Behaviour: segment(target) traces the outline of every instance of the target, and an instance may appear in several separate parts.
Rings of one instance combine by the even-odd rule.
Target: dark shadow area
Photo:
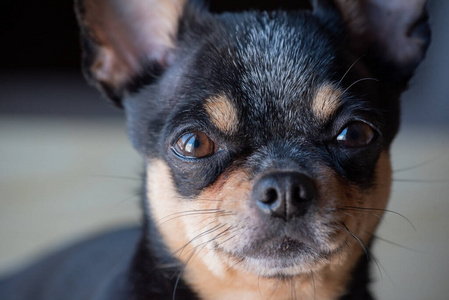
[[[21,71],[44,70],[65,71],[69,70],[74,71],[79,69],[80,63],[78,33],[72,1],[53,1],[49,0],[37,1],[22,1],[6,1],[2,3],[0,11],[0,35],[2,39],[0,70],[17,73]]]
[[[121,115],[120,111],[107,104],[107,100],[103,99],[96,90],[86,84],[80,69],[80,52],[78,30],[72,1],[58,1],[44,0],[39,2],[27,1],[8,1],[2,5],[0,12],[0,34],[2,41],[0,67],[0,114],[76,115],[117,117]],[[418,70],[416,77],[411,82],[410,90],[403,97],[404,123],[423,124],[449,125],[449,89],[447,82],[449,63],[447,56],[449,52],[448,25],[447,14],[449,10],[449,3],[445,1],[431,1],[428,6],[433,35],[432,41],[425,60]],[[238,11],[257,6],[260,10],[309,8],[309,5],[294,0],[270,1],[219,1],[213,0],[208,3],[211,10],[217,13],[228,10]]]

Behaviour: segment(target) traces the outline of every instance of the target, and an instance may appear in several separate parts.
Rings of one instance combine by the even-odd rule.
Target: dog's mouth
[[[328,247],[323,247],[307,239],[301,239],[286,235],[279,235],[268,238],[263,238],[250,241],[243,248],[237,249],[231,249],[223,247],[218,243],[215,244],[215,250],[222,255],[231,258],[234,264],[233,267],[246,269],[263,277],[267,277],[286,278],[302,274],[306,274],[319,269],[330,261],[332,257],[343,248],[338,246],[328,249]]]
[[[247,269],[254,270],[261,276],[289,276],[316,270],[323,262],[327,261],[334,244],[330,237],[334,235],[330,221],[335,221],[336,217],[331,204],[333,198],[323,201],[315,180],[308,175],[294,171],[272,171],[265,173],[255,180],[249,201],[250,205],[241,214],[245,217],[243,222],[241,218],[232,219],[233,223],[237,228],[238,240],[228,244],[223,247],[224,252],[242,261]]]

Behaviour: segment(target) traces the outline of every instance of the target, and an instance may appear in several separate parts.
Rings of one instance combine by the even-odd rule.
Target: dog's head
[[[241,274],[266,278],[288,278],[314,272],[322,277],[338,275],[342,283],[368,244],[388,199],[390,183],[389,147],[397,131],[399,122],[399,97],[425,53],[429,39],[423,0],[312,1],[313,10],[296,12],[255,12],[212,14],[203,8],[180,0],[131,0],[86,0],[79,4],[78,15],[82,28],[86,76],[120,106],[125,107],[132,143],[147,160],[147,209],[169,250],[182,261],[220,277]]]

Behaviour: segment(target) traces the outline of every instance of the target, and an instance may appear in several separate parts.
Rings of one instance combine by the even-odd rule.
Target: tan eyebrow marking
[[[222,95],[214,96],[210,98],[206,99],[204,107],[212,122],[216,127],[225,133],[231,134],[236,132],[238,127],[238,115],[237,111],[235,107],[226,96]]]
[[[314,97],[312,105],[312,109],[314,113],[320,120],[325,121],[332,117],[336,112],[340,105],[343,92],[339,89],[330,84],[327,83],[320,86]]]

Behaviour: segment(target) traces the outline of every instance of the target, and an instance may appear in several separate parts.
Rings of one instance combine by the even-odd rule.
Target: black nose
[[[292,218],[304,215],[307,211],[315,197],[315,186],[312,180],[307,176],[298,172],[274,172],[262,176],[253,188],[253,201],[256,201],[257,205],[262,212],[271,216],[283,219],[287,221]]]

